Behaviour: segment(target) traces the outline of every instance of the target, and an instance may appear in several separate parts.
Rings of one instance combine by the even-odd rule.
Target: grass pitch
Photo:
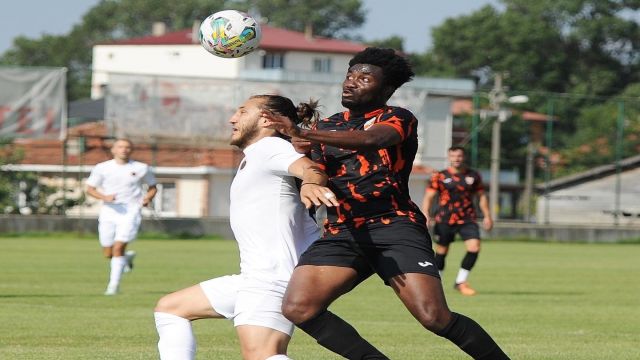
[[[138,252],[134,272],[124,275],[120,296],[108,297],[102,295],[108,279],[108,262],[102,258],[97,239],[69,235],[42,237],[0,237],[0,359],[157,359],[156,343],[157,339],[152,314],[155,301],[164,294],[216,276],[238,272],[238,258],[235,242],[220,240],[139,240],[130,247]],[[549,360],[602,359],[639,359],[640,319],[640,244],[570,244],[485,241],[482,253],[470,279],[479,294],[470,298],[462,297],[451,288],[463,251],[463,245],[458,242],[453,244],[445,272],[444,285],[450,307],[475,319],[491,334],[513,359]],[[372,278],[332,305],[332,310],[349,321],[369,340],[393,359],[469,359],[466,355],[447,341],[422,329],[378,278]],[[224,320],[200,320],[193,324],[198,339],[198,359],[241,359],[232,324]],[[301,331],[296,331],[288,353],[295,360],[340,359],[318,345]]]

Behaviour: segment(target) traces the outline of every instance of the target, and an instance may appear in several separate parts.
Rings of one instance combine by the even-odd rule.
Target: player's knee
[[[422,326],[428,330],[433,332],[437,332],[443,329],[447,324],[450,319],[450,312],[447,310],[434,307],[429,307],[431,308],[424,309],[420,314],[418,319]]]
[[[289,320],[295,324],[299,324],[308,320],[312,318],[318,311],[309,302],[302,299],[295,299],[288,297],[283,300],[282,308],[282,312],[285,317]]]
[[[158,300],[154,309],[155,312],[162,312],[166,313],[175,314],[177,309],[178,309],[178,304],[173,298],[170,293],[169,295],[164,296]]]

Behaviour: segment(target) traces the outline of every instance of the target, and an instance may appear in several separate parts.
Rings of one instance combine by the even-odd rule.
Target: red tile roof
[[[269,26],[264,24],[261,26],[262,34],[260,48],[266,50],[321,52],[354,54],[364,49],[366,46],[362,44],[344,40],[332,39],[320,37],[308,37],[303,33]],[[147,36],[129,39],[118,40],[105,44],[116,45],[189,45],[193,44],[192,40],[191,29],[167,33],[160,36]]]

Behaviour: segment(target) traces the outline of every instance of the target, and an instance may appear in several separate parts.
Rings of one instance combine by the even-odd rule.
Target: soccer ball
[[[215,13],[207,17],[200,26],[199,37],[202,46],[209,52],[217,56],[225,58],[234,58],[244,56],[257,48],[259,44],[261,36],[261,31],[259,23],[256,20],[246,13],[234,10],[224,10]]]

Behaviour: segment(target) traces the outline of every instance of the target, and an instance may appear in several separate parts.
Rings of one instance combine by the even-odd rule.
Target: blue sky
[[[498,5],[499,0],[453,0],[445,1],[423,0],[363,0],[364,6],[367,11],[367,22],[358,33],[362,35],[366,40],[372,40],[386,38],[392,35],[397,35],[405,38],[405,49],[410,52],[424,52],[430,45],[430,29],[440,24],[447,18],[470,13],[487,4]],[[83,14],[100,1],[98,0],[64,0],[60,1],[42,0],[5,1],[0,12],[0,54],[11,46],[14,37],[21,35],[31,38],[39,38],[43,33],[59,35],[67,33],[73,25],[79,23]]]

